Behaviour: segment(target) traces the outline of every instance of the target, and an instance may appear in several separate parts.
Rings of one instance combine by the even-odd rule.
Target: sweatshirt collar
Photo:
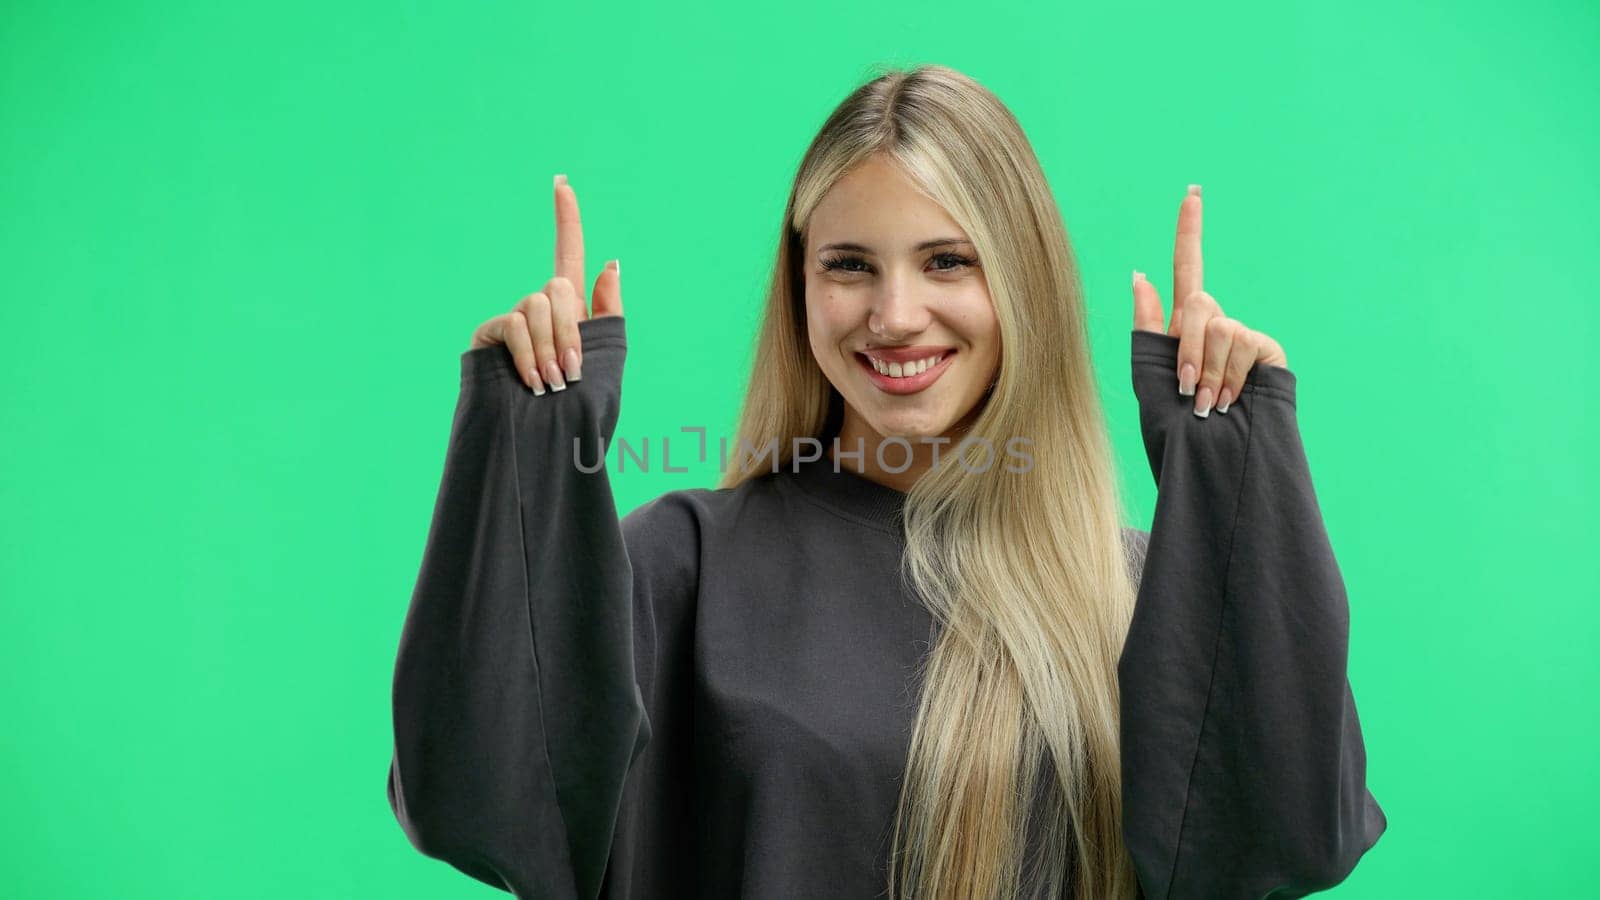
[[[857,472],[849,459],[836,464],[825,451],[817,460],[802,461],[797,457],[791,457],[782,470],[802,490],[824,506],[894,534],[901,533],[901,517],[906,496],[904,492],[876,482]]]

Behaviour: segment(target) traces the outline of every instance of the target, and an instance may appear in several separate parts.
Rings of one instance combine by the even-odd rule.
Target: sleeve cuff
[[[460,356],[461,381],[465,382],[507,379],[521,381],[509,350],[504,344],[466,350]],[[624,316],[617,315],[585,319],[577,322],[585,363],[592,353],[608,354],[614,351],[625,351],[627,346]]]
[[[1156,332],[1134,329],[1132,333],[1132,361],[1137,375],[1141,369],[1157,368],[1172,381],[1176,392],[1176,372],[1179,338]],[[1294,406],[1296,398],[1296,376],[1289,368],[1259,363],[1251,365],[1241,392],[1251,392],[1280,399]],[[1154,377],[1152,371],[1143,373]]]

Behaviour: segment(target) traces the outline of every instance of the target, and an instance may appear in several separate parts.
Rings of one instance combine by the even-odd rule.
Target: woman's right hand
[[[524,297],[508,312],[494,317],[481,324],[472,334],[469,350],[504,344],[509,349],[521,379],[537,395],[546,394],[546,384],[555,391],[565,390],[567,381],[579,381],[581,376],[582,349],[578,321],[589,317],[587,301],[579,291],[584,279],[584,253],[581,222],[576,195],[563,174],[554,177],[556,231],[555,252],[555,275],[547,281],[542,289]],[[622,314],[618,260],[610,260],[593,284],[593,317]]]

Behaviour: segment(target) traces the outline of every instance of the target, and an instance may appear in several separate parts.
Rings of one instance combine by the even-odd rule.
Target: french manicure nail
[[[1200,388],[1195,409],[1195,415],[1202,418],[1208,417],[1212,407],[1213,393],[1210,386]]]
[[[536,368],[530,368],[529,373],[532,384],[532,390],[536,396],[543,396],[546,392],[543,381]]]
[[[1179,384],[1179,393],[1183,396],[1194,396],[1197,379],[1195,366],[1191,363],[1185,363],[1180,371]]]
[[[553,186],[558,187],[568,182],[566,174],[555,174],[553,180]]]
[[[1188,184],[1188,193],[1196,196],[1200,196],[1202,191],[1202,186],[1198,184]]]
[[[580,365],[577,352],[575,348],[568,348],[564,356],[563,367],[568,381],[575,382],[581,380],[581,376]]]
[[[546,381],[551,388],[555,391],[561,391],[565,389],[566,385],[559,368],[556,364],[554,360],[550,360],[545,363],[544,373]]]
[[[1222,414],[1226,414],[1232,401],[1231,391],[1228,387],[1223,387],[1219,396],[1219,401],[1216,410]]]

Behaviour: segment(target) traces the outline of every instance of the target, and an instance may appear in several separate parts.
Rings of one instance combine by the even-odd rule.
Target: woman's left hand
[[[1180,338],[1177,360],[1178,393],[1196,397],[1194,412],[1199,418],[1208,416],[1214,403],[1219,413],[1225,413],[1241,391],[1249,370],[1256,363],[1287,367],[1286,355],[1276,340],[1224,315],[1218,302],[1201,287],[1203,270],[1201,249],[1202,209],[1200,185],[1192,185],[1180,206],[1174,255],[1173,312],[1170,325],[1163,329],[1164,309],[1157,290],[1138,270],[1133,273],[1134,329],[1163,333]]]

